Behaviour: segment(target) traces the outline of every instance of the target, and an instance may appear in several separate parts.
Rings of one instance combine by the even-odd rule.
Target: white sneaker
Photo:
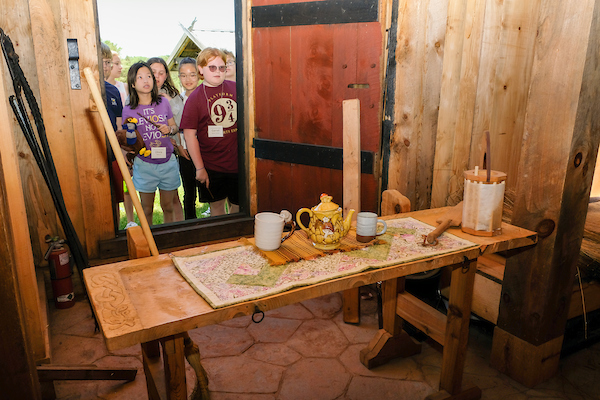
[[[129,221],[131,222],[128,222],[125,228],[126,229],[130,228],[131,227],[137,226],[139,225],[135,222],[133,221]]]

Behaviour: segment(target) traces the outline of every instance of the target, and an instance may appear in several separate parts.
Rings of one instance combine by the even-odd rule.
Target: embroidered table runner
[[[302,260],[273,267],[252,244],[205,254],[189,256],[172,256],[173,262],[182,275],[199,294],[215,309],[238,303],[272,295],[298,287],[305,286],[357,273],[369,269],[375,269],[407,262],[477,246],[476,244],[447,233],[440,235],[437,246],[422,246],[424,236],[435,228],[411,217],[387,220],[388,229],[386,233],[378,237],[385,244],[378,244],[351,251],[336,253],[310,260]]]

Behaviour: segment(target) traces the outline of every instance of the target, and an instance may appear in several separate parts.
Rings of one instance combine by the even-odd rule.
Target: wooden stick
[[[360,134],[360,104],[359,99],[351,99],[342,101],[343,111],[343,203],[344,215],[347,216],[350,209],[355,209],[356,213],[352,216],[354,221],[361,208],[360,196],[361,190],[361,167],[360,163],[361,159]],[[354,288],[343,291],[343,319],[345,323],[359,324],[360,320],[359,293],[359,288]]]
[[[137,212],[141,226],[150,248],[151,254],[155,256],[159,255],[158,250],[138,196],[133,183],[114,130],[106,109],[104,102],[99,89],[97,85],[97,81],[89,67],[85,67],[83,71],[105,128],[106,134],[108,138],[120,170],[129,191],[134,206]]]

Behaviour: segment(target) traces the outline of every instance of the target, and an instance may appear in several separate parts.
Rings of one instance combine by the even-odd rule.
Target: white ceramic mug
[[[387,231],[387,226],[386,222],[378,218],[377,214],[370,212],[360,212],[357,214],[356,233],[356,237],[358,241],[363,243],[368,242],[372,240],[377,236],[381,235]],[[382,224],[384,229],[379,232],[377,230],[377,224]]]
[[[292,229],[286,237],[282,238],[284,225],[289,222],[291,222],[292,216],[290,212],[286,210],[282,210],[280,214],[278,214],[271,212],[263,212],[255,215],[255,226],[254,235],[256,247],[264,251],[273,251],[279,248],[282,242],[289,237],[290,237],[294,230],[295,224],[292,223]]]

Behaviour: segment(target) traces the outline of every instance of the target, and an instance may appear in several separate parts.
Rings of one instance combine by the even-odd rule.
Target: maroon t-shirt
[[[238,173],[237,128],[237,109],[236,82],[226,80],[219,87],[210,87],[202,84],[190,95],[185,104],[181,121],[180,129],[196,129],[201,153],[205,168],[219,172]],[[223,127],[222,137],[219,129],[212,129],[209,135],[209,126],[216,126]]]

